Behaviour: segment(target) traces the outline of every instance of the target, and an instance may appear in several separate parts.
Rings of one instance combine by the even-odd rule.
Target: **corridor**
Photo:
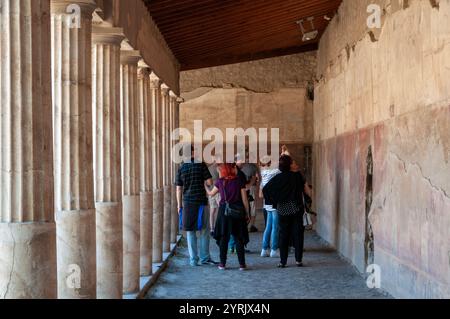
[[[240,273],[236,255],[229,255],[229,268],[225,271],[220,271],[213,266],[190,267],[188,263],[189,256],[185,240],[184,239],[176,254],[170,261],[166,270],[147,294],[147,299],[293,299],[377,299],[390,298],[383,291],[368,289],[363,277],[334,251],[323,244],[315,233],[307,232],[305,240],[304,268],[297,268],[290,254],[289,267],[281,270],[277,268],[278,259],[260,257],[260,252],[262,233],[252,233],[248,249],[252,252],[246,255],[250,270]],[[210,246],[213,258],[218,261],[218,246],[212,241]]]
[[[128,299],[145,296],[146,288],[159,277],[147,298],[353,298],[438,299],[450,297],[450,0],[266,0],[0,0],[0,299]],[[246,196],[253,204],[250,216],[263,209],[263,195],[257,192],[265,178],[274,178],[267,161],[277,167],[281,155],[289,154],[293,162],[289,169],[301,173],[311,187],[312,210],[317,214],[315,234],[307,234],[305,268],[276,269],[279,260],[260,258],[261,233],[252,234],[248,263],[251,269],[243,274],[234,268],[221,273],[214,267],[189,268],[184,241],[172,259],[167,260],[179,238],[179,212],[185,203],[208,203],[203,183],[220,179],[216,163],[240,164],[245,178]],[[188,171],[195,184],[177,179],[183,160],[206,162],[211,174],[203,166],[201,176]],[[363,276],[368,266],[381,271],[381,289],[387,293],[369,289]],[[283,182],[274,193],[286,195],[301,188],[297,175],[295,187]],[[273,203],[282,206],[298,199],[296,194]],[[218,260],[217,244],[210,242],[214,258]]]

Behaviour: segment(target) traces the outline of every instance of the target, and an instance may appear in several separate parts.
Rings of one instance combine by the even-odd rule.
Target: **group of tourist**
[[[280,258],[279,268],[286,268],[290,246],[295,248],[296,266],[303,267],[303,256],[305,197],[312,198],[310,188],[288,150],[283,147],[278,168],[273,168],[269,158],[262,158],[259,168],[256,164],[245,163],[242,157],[237,154],[235,163],[224,163],[220,165],[217,161],[208,167],[205,163],[195,160],[192,153],[191,161],[182,165],[178,172],[176,181],[178,209],[180,216],[180,225],[186,233],[191,266],[204,265],[217,265],[220,270],[226,270],[228,252],[236,252],[241,270],[248,270],[245,256],[250,237],[249,233],[258,231],[255,225],[256,217],[256,193],[258,182],[260,186],[259,196],[264,200],[265,231],[263,237],[261,257]],[[216,262],[210,257],[209,246],[211,237],[214,238],[220,250],[220,261]],[[200,235],[200,254],[197,249],[197,235]]]

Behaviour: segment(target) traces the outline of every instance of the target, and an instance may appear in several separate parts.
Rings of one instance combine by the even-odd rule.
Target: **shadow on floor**
[[[252,233],[249,248],[251,252],[246,257],[250,270],[243,272],[238,271],[239,266],[236,255],[229,255],[227,271],[221,271],[213,266],[190,267],[188,262],[189,256],[185,241],[183,241],[168,267],[147,295],[146,299],[321,299],[381,299],[390,297],[380,291],[368,288],[364,279],[352,266],[339,257],[336,252],[322,244],[319,237],[312,232],[306,234],[305,243],[304,268],[295,267],[295,259],[290,255],[287,269],[277,269],[279,259],[265,258],[260,257],[262,233]],[[210,244],[213,259],[218,260],[218,247],[213,239]]]

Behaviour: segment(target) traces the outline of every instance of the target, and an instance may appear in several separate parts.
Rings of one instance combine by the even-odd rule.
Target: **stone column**
[[[97,273],[97,298],[102,299],[122,299],[123,285],[122,193],[120,127],[120,45],[123,39],[122,29],[101,27],[93,27],[93,48],[92,52],[93,64],[93,71],[94,149],[94,165],[95,181],[96,215]]]
[[[175,108],[175,124],[176,128],[179,128],[180,126],[180,104],[185,102],[184,98],[178,97],[176,101]]]
[[[180,97],[178,97],[175,104],[175,116],[174,114],[175,120],[175,126],[176,128],[180,128],[180,104],[183,103],[184,103],[184,99]],[[178,171],[181,165],[180,164],[176,164],[175,166],[175,170]]]
[[[57,237],[58,283],[58,297],[64,299],[81,298],[96,299],[96,250],[95,213],[93,171],[92,127],[91,64],[92,52],[92,14],[96,6],[94,1],[51,0],[52,24],[52,51],[54,142],[55,172],[55,193]],[[79,20],[75,22],[72,14],[67,13],[69,6],[76,6],[80,11],[78,16]]]
[[[162,118],[160,104],[161,106],[161,83],[159,78],[153,73],[151,73],[150,80],[151,111],[152,127],[152,142],[153,146],[152,151],[152,156],[153,196],[153,262],[158,263],[162,262],[163,256],[163,249],[162,245],[163,241],[163,218],[164,196],[162,186],[163,185],[161,164],[162,160],[161,143],[161,122]]]
[[[166,85],[162,83],[161,90],[161,97],[162,101],[161,105],[162,113],[162,165],[164,197],[163,220],[163,252],[167,253],[171,251],[171,243],[170,239],[171,235],[171,225],[172,221],[171,214],[171,196],[170,173],[170,146],[169,137],[170,123],[169,119],[170,109],[170,99],[169,94],[170,88]]]
[[[149,276],[152,274],[153,252],[153,195],[152,172],[152,160],[151,156],[152,148],[152,137],[150,89],[150,68],[141,60],[138,71],[139,103],[139,124],[140,138],[139,142],[140,156],[140,248],[140,272],[141,276]]]
[[[139,292],[140,286],[140,188],[139,177],[140,179],[139,148],[139,114],[137,76],[138,63],[141,58],[138,51],[122,51],[121,56],[121,116],[122,132],[121,136],[122,154],[123,205],[123,246],[124,254],[123,258],[124,284],[124,294]]]
[[[175,121],[175,129],[180,128],[180,104],[183,103],[184,103],[184,99],[180,97],[179,96],[175,102],[175,111],[174,109],[175,115],[174,113]],[[181,166],[181,164],[176,164],[175,167],[175,174],[177,174]],[[179,233],[181,233],[181,231],[178,226],[177,228]],[[178,140],[177,143],[179,142]],[[177,214],[178,216],[178,211]],[[176,194],[175,195],[176,197]]]
[[[21,1],[1,1],[0,22],[0,131],[2,135],[0,141],[0,271],[0,299],[40,299],[57,297],[56,270],[56,227],[54,221],[52,135],[52,123],[50,65],[50,0],[23,0]]]
[[[171,196],[171,234],[170,239],[171,243],[176,244],[178,235],[179,227],[179,221],[177,209],[176,190],[175,181],[176,173],[176,168],[172,151],[175,145],[175,141],[172,140],[172,134],[176,127],[175,120],[175,111],[177,98],[176,94],[172,91],[170,91],[170,145],[170,168],[171,172],[170,174]]]

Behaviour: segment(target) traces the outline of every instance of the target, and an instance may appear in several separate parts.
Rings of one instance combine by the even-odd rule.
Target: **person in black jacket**
[[[290,156],[284,155],[280,157],[279,166],[280,174],[271,179],[269,183],[264,187],[263,192],[266,203],[270,204],[274,207],[276,207],[279,214],[280,240],[279,244],[280,248],[280,268],[285,268],[287,264],[290,239],[292,235],[295,251],[296,264],[299,268],[303,266],[303,250],[304,232],[303,217],[305,209],[303,203],[303,194],[305,193],[312,198],[312,192],[301,173],[292,171],[293,160]]]

